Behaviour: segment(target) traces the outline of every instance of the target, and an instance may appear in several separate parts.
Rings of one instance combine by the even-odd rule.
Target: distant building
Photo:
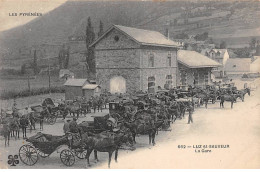
[[[230,78],[234,78],[243,76],[243,74],[249,74],[250,72],[251,59],[249,58],[229,58],[226,63],[225,67],[224,68],[225,71],[227,76]]]
[[[92,83],[95,81],[90,81],[86,79],[69,79],[64,83],[65,89],[65,99],[68,100],[73,100],[78,97],[84,97],[87,99],[88,99],[92,96],[99,96],[101,92],[101,88],[99,85],[95,84]]]
[[[227,50],[228,49],[206,49],[201,52],[201,54],[202,54],[209,57],[210,58],[221,64],[222,65],[217,68],[216,67],[214,72],[213,72],[216,77],[223,77],[225,73],[224,66],[226,65],[227,61],[229,58],[229,54]]]
[[[59,74],[59,78],[61,79],[65,79],[66,80],[70,78],[74,78],[74,73],[67,69],[60,69]]]
[[[193,51],[184,50],[180,50],[179,49],[177,58],[178,60],[178,71],[179,85],[183,88],[187,88],[188,85],[193,86],[197,86],[202,88],[206,86],[207,85],[211,84],[211,72],[212,68],[215,68],[220,66],[222,64],[220,64],[213,60],[197,52]]]
[[[253,58],[251,58],[250,71],[252,73],[260,73],[260,56],[253,56]]]
[[[101,85],[102,89],[108,90],[112,93],[121,93],[139,91],[139,90],[151,92],[155,92],[158,88],[162,88],[166,85],[174,88],[177,84],[177,52],[179,45],[175,42],[168,39],[162,34],[158,32],[128,27],[118,25],[114,25],[106,31],[101,37],[94,42],[91,46],[95,48],[96,72],[97,83]]]

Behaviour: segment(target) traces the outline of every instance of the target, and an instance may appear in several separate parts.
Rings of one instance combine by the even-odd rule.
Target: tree
[[[256,47],[256,42],[257,42],[255,37],[253,38],[252,38],[249,44],[251,49],[257,48]]]
[[[174,19],[174,26],[176,26],[178,21],[177,19]]]
[[[188,43],[184,43],[183,49],[186,50],[187,50],[189,46]]]
[[[214,44],[214,42],[212,38],[210,37],[207,41],[208,44]]]
[[[90,17],[89,16],[87,25],[86,30],[86,46],[87,50],[86,55],[86,61],[88,64],[90,68],[90,72],[95,72],[95,66],[94,51],[93,47],[88,47],[92,44],[90,43],[93,43],[95,39],[95,35],[94,30],[92,26]]]
[[[201,34],[198,34],[193,38],[197,41],[206,41],[204,40],[208,39],[208,32],[205,32]]]
[[[103,27],[103,23],[104,22],[100,21],[99,29],[98,36],[99,38],[104,32]]]
[[[33,67],[34,74],[37,75],[38,74],[38,70],[37,59],[37,53],[35,49],[34,52],[34,58],[32,66],[33,64],[32,68]]]
[[[174,36],[175,39],[188,39],[190,37],[185,33],[183,32]]]
[[[226,47],[226,42],[225,41],[221,41],[220,46],[219,45],[220,49],[225,49]]]
[[[95,35],[94,30],[91,23],[91,19],[89,16],[87,25],[86,30],[86,44],[88,50],[90,44],[95,40]]]
[[[257,43],[255,56],[260,56],[260,43],[258,39]]]
[[[70,45],[69,47],[68,45],[67,50],[65,50],[64,56],[65,54],[64,61],[64,68],[67,69],[68,69],[69,65],[70,49]]]
[[[26,71],[26,65],[24,63],[21,67],[21,74],[24,75]]]

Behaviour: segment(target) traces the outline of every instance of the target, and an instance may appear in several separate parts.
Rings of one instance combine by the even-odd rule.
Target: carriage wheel
[[[75,155],[80,159],[85,159],[87,152],[88,151],[78,152],[76,150]]]
[[[67,166],[72,166],[75,162],[75,157],[73,153],[71,153],[73,152],[67,149],[64,150],[62,150],[62,152],[60,154],[60,158],[62,163]]]
[[[56,123],[57,116],[56,118],[56,116],[52,116],[47,119],[47,120],[50,125],[52,125]]]
[[[37,151],[33,146],[29,145],[24,145],[20,147],[19,152],[19,156],[21,161],[25,164],[31,166],[35,164],[38,160],[38,155]]]

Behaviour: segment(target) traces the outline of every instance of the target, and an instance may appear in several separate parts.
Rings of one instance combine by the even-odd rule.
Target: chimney
[[[170,21],[168,19],[166,22],[166,31],[165,35],[169,41],[169,31]]]
[[[165,35],[169,41],[169,29],[167,28],[166,27],[166,31]]]

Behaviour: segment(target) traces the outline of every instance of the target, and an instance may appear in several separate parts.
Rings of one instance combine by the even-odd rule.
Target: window
[[[181,84],[182,86],[186,86],[187,84],[187,75],[186,71],[181,71],[180,75],[181,73]]]
[[[204,74],[204,80],[206,86],[208,83],[209,76],[208,72]]]
[[[172,88],[173,78],[172,80],[172,75],[167,75],[166,78],[165,86],[163,86],[167,89],[168,89]]]
[[[151,53],[150,52],[149,57],[148,67],[154,67],[154,55],[155,54]]]
[[[148,93],[155,93],[155,77],[153,76],[149,77],[148,78]]]
[[[171,85],[172,83],[172,75],[167,75],[166,78],[166,84],[167,84]]]
[[[199,73],[195,72],[197,73],[194,73],[194,85],[197,86],[198,86],[199,78]]]
[[[119,36],[116,35],[114,38],[114,39],[116,42],[119,41]]]
[[[168,61],[168,66],[171,67],[171,53],[169,51],[167,59]]]

